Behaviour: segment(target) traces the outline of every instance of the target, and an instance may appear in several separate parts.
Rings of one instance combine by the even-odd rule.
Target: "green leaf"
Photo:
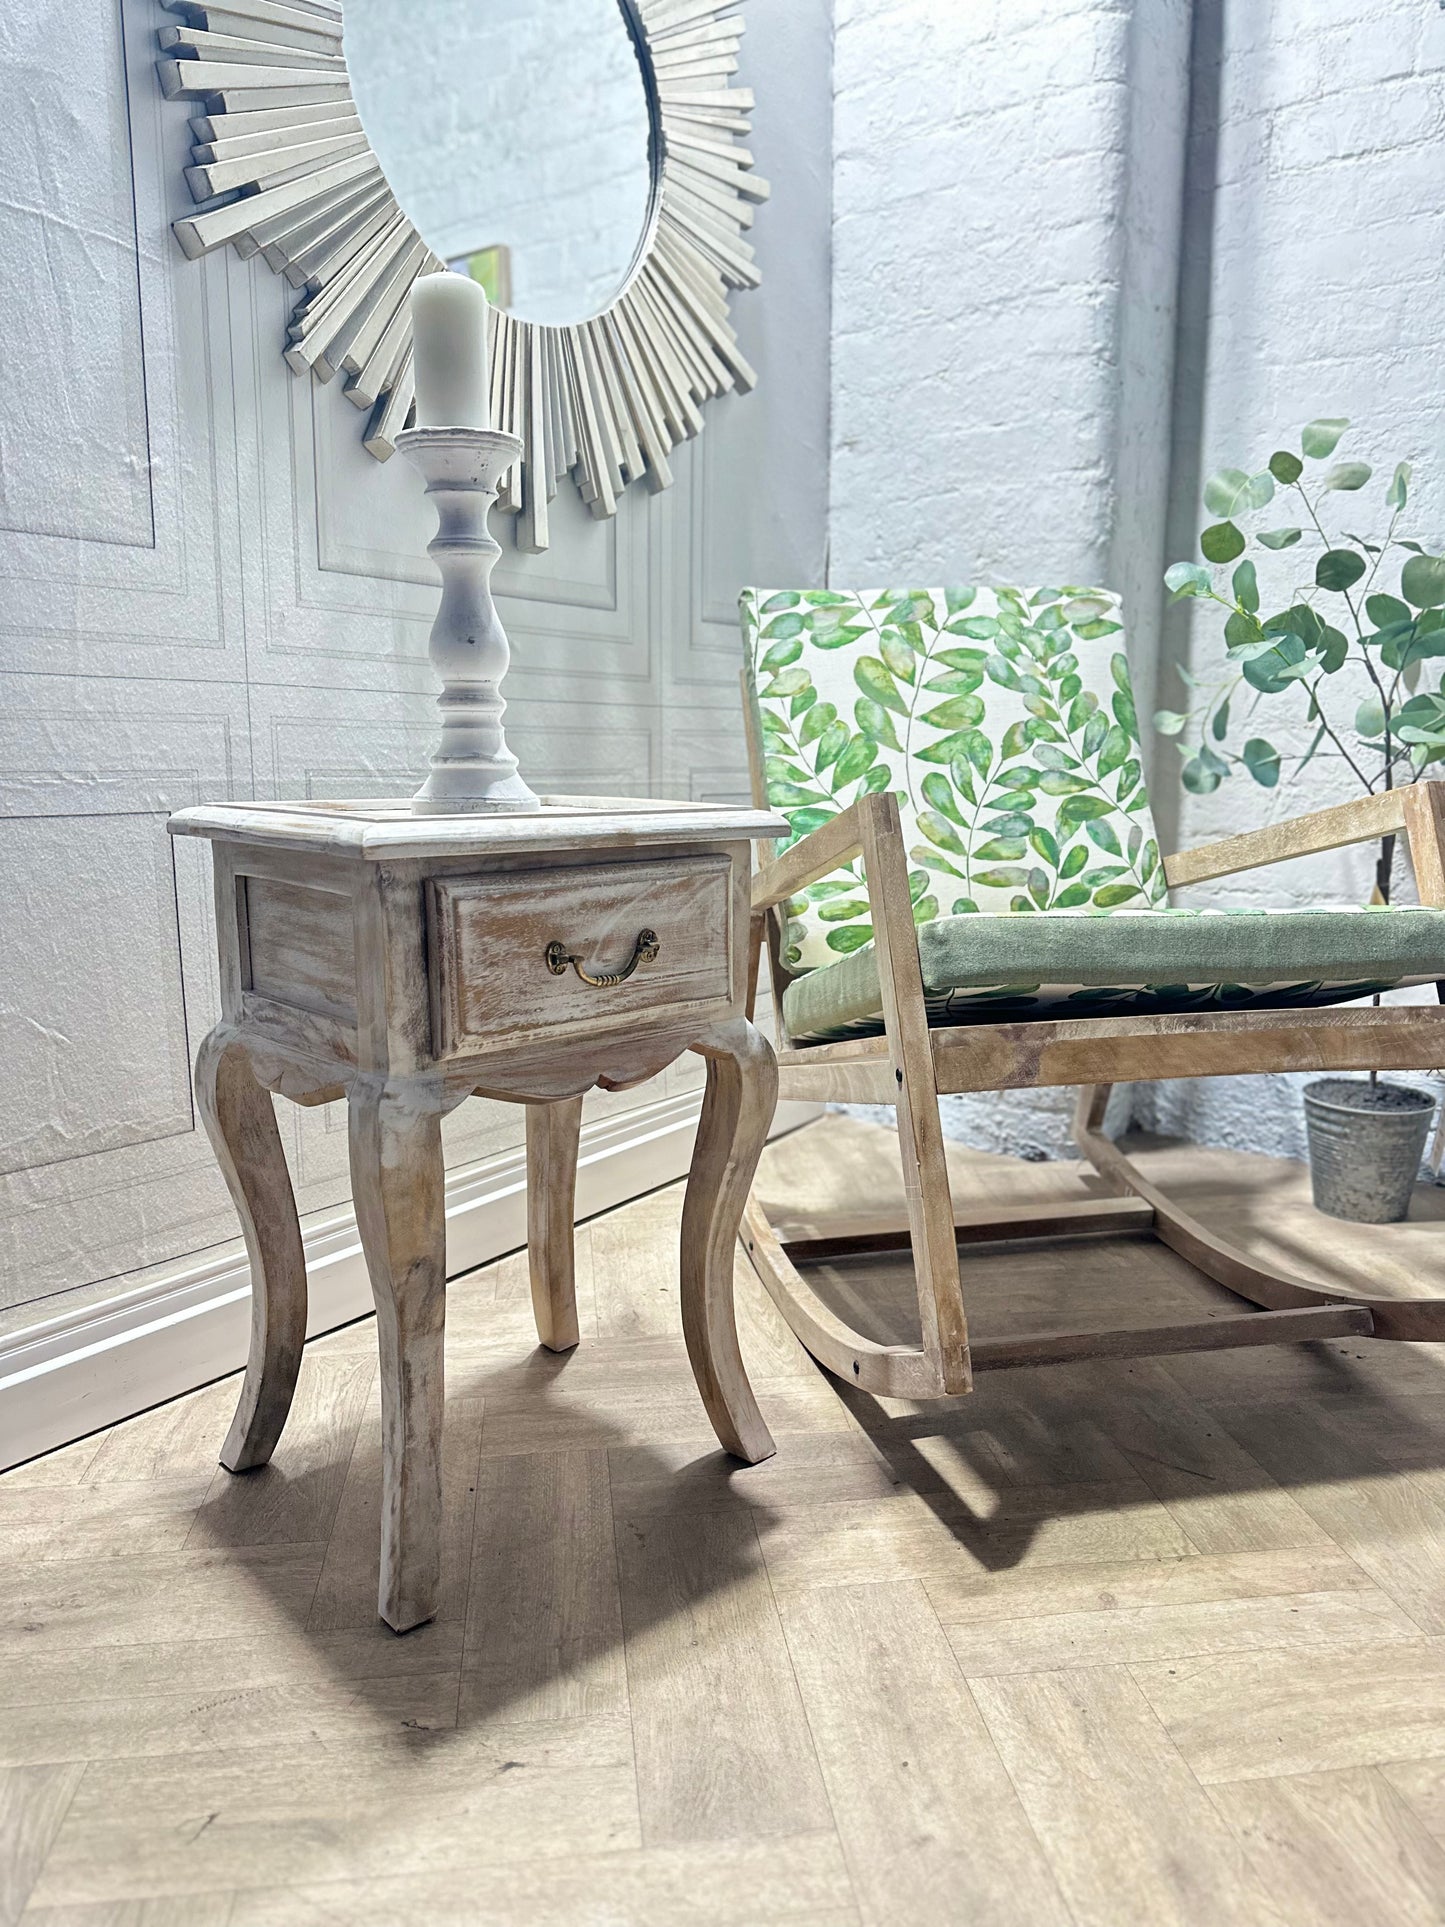
[[[1108,884],[1094,891],[1092,901],[1096,907],[1107,909],[1121,905],[1141,893],[1138,884],[1121,882]]]
[[[1397,598],[1384,593],[1373,593],[1366,598],[1365,610],[1369,620],[1380,630],[1392,624],[1414,621],[1409,607]]]
[[[1273,453],[1268,464],[1269,471],[1278,483],[1289,486],[1298,480],[1303,471],[1303,465],[1299,458],[1291,452],[1282,450]]]
[[[1417,743],[1432,747],[1445,744],[1445,694],[1422,694],[1411,698],[1397,713],[1395,721],[1395,732],[1405,743]]]
[[[1098,640],[1108,635],[1121,632],[1123,626],[1120,622],[1096,618],[1086,622],[1075,625],[1075,635],[1084,640]]]
[[[861,915],[868,915],[869,905],[867,898],[855,898],[840,901],[832,900],[817,907],[816,914],[820,920],[828,922],[842,922],[849,921]]]
[[[1058,843],[1052,832],[1046,828],[1039,826],[1030,831],[1028,840],[1034,851],[1055,869],[1060,866],[1060,851]]]
[[[976,598],[977,590],[972,585],[944,589],[945,605],[949,617],[957,614],[971,606]]]
[[[1321,667],[1324,673],[1333,674],[1343,667],[1348,655],[1348,639],[1342,631],[1332,627],[1325,627],[1322,631],[1320,641],[1316,646]]]
[[[1195,756],[1185,763],[1181,772],[1181,781],[1184,788],[1193,794],[1209,794],[1218,788],[1222,779],[1218,773],[1208,768],[1199,756]]]
[[[969,727],[952,732],[913,752],[915,761],[951,766],[959,756],[966,755],[974,761],[971,745],[974,738],[981,732]]]
[[[1350,424],[1347,418],[1319,418],[1306,425],[1301,434],[1301,446],[1305,455],[1313,459],[1322,459],[1333,453],[1341,437]]]
[[[878,752],[877,745],[865,736],[855,735],[840,756],[833,772],[833,785],[836,790],[857,779],[876,761]]]
[[[1276,693],[1308,672],[1308,652],[1303,641],[1298,636],[1282,635],[1270,649],[1243,662],[1242,671],[1246,681],[1263,693]]]
[[[1065,909],[1079,907],[1089,901],[1090,894],[1089,887],[1081,883],[1075,883],[1063,890],[1055,900],[1055,908]]]
[[[1386,493],[1386,505],[1394,512],[1404,508],[1407,500],[1408,488],[1412,471],[1409,463],[1400,463],[1396,468],[1391,482]]]
[[[910,685],[916,678],[917,656],[912,643],[899,630],[889,629],[882,634],[879,645],[881,657],[891,673]]]
[[[1278,784],[1281,766],[1279,753],[1266,739],[1255,737],[1245,743],[1242,754],[1243,760],[1251,776],[1263,787],[1272,788]]]
[[[1104,798],[1096,795],[1073,795],[1065,798],[1060,804],[1055,826],[1061,831],[1071,831],[1091,819],[1112,814],[1115,807]]]
[[[1222,742],[1227,735],[1229,722],[1230,704],[1229,696],[1226,696],[1216,709],[1211,719],[1211,733],[1216,741]]]
[[[1054,796],[1070,796],[1084,791],[1092,787],[1087,780],[1063,771],[1050,770],[1045,772],[1040,779],[1038,787],[1044,794]]]
[[[1357,734],[1366,739],[1382,737],[1385,726],[1384,706],[1378,696],[1372,696],[1361,702],[1355,715],[1354,726]]]
[[[811,679],[807,670],[799,665],[782,670],[760,693],[761,699],[776,699],[795,695],[811,686]]]
[[[1085,826],[1086,835],[1095,845],[1110,854],[1122,858],[1124,853],[1116,831],[1108,818],[1100,818],[1089,821]]]
[[[1081,843],[1076,845],[1066,852],[1059,867],[1060,880],[1070,880],[1086,867],[1088,860],[1088,850],[1086,845]]]
[[[1225,641],[1232,657],[1240,650],[1256,651],[1260,647],[1265,645],[1265,631],[1255,615],[1241,610],[1234,610],[1227,618],[1224,631]]]
[[[803,645],[801,637],[795,636],[789,639],[773,643],[760,659],[758,667],[760,673],[776,671],[797,660],[802,655]]]
[[[920,832],[933,844],[956,855],[967,855],[965,847],[955,828],[943,815],[931,810],[925,810],[918,813],[917,822]]]
[[[1274,530],[1257,532],[1256,539],[1265,547],[1274,551],[1282,550],[1296,544],[1301,538],[1301,530],[1297,527],[1285,527]]]
[[[1085,728],[1081,743],[1082,754],[1087,758],[1097,754],[1108,734],[1110,725],[1107,713],[1101,710],[1091,715]],[[1078,767],[1071,759],[1052,761],[1052,767]],[[1041,763],[1047,761],[1041,748],[1038,756]]]
[[[999,624],[994,617],[978,617],[950,620],[945,626],[950,633],[967,636],[977,640],[991,640],[999,635]]]
[[[923,795],[932,808],[956,824],[963,825],[964,819],[956,803],[953,787],[948,778],[941,771],[933,770],[924,775],[921,786]]]
[[[1172,737],[1181,734],[1188,722],[1188,717],[1182,713],[1166,710],[1159,710],[1154,713],[1153,721],[1155,728],[1163,735]]]
[[[973,872],[975,883],[994,888],[1007,889],[1023,887],[1027,883],[1028,872],[1020,866],[1007,866]]]
[[[985,710],[984,702],[979,696],[970,693],[952,698],[924,713],[921,720],[934,727],[950,731],[979,724],[983,721]]]
[[[836,708],[830,702],[820,701],[810,707],[798,732],[799,743],[806,745],[824,734],[837,718]]]
[[[1314,579],[1320,588],[1337,593],[1346,591],[1365,574],[1367,566],[1364,557],[1352,550],[1344,549],[1332,549],[1324,552],[1317,560]]]
[[[1109,729],[1096,766],[1099,777],[1104,777],[1123,765],[1127,759],[1130,745],[1130,734],[1116,724]]]
[[[1258,611],[1260,603],[1256,569],[1252,561],[1247,560],[1239,564],[1232,577],[1232,585],[1236,600],[1245,611],[1252,614]]]
[[[807,626],[806,617],[797,613],[791,613],[777,617],[763,627],[762,635],[765,640],[798,638]]]
[[[909,713],[908,705],[903,698],[889,669],[877,658],[866,656],[855,662],[853,669],[854,680],[865,696],[886,708],[906,717]]]
[[[1200,550],[1209,562],[1226,563],[1241,555],[1246,546],[1246,539],[1233,521],[1226,520],[1207,527],[1202,533],[1200,539]]]
[[[949,695],[969,694],[978,689],[983,681],[982,672],[967,672],[949,671],[942,674],[929,677],[923,686],[926,691]]]
[[[974,860],[988,862],[1013,862],[1025,856],[1028,850],[1027,840],[1020,838],[998,837],[987,840],[973,852]]]
[[[1170,566],[1165,572],[1164,581],[1176,600],[1207,594],[1212,586],[1212,576],[1209,570],[1200,564],[1192,562],[1179,562]]]
[[[825,610],[816,614],[812,620],[810,641],[815,649],[836,650],[850,645],[871,632],[869,627],[851,620],[850,615],[841,611]]]
[[[1274,482],[1270,474],[1265,472],[1252,476],[1239,469],[1224,469],[1209,478],[1204,487],[1203,498],[1205,507],[1213,514],[1223,519],[1265,506],[1274,494]]]
[[[1409,604],[1421,609],[1445,606],[1445,559],[1422,554],[1407,560],[1402,570],[1400,583],[1401,593]]]
[[[846,722],[838,721],[832,724],[820,738],[814,764],[815,771],[820,776],[834,764],[852,739],[852,734]]]
[[[790,809],[785,811],[794,837],[801,838],[834,818],[836,808],[813,808]]]
[[[870,741],[900,752],[902,747],[899,741],[891,718],[881,705],[869,698],[863,697],[855,705],[855,719],[864,736]]]
[[[796,607],[800,599],[797,592],[778,592],[768,597],[761,606],[763,614]]]
[[[1354,461],[1337,464],[1324,475],[1323,486],[1327,489],[1339,491],[1355,491],[1365,486],[1372,474],[1371,466],[1362,462]]]
[[[932,894],[918,897],[913,904],[913,919],[916,924],[922,924],[933,920],[938,916],[940,907],[939,899]]]
[[[951,907],[951,914],[955,915],[971,913],[978,914],[978,904],[973,898],[967,897],[956,898]]]
[[[870,925],[856,924],[829,931],[826,938],[828,947],[839,953],[847,954],[859,949],[872,940],[873,931]]]

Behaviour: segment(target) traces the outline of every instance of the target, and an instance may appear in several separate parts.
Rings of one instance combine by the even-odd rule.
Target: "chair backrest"
[[[1144,782],[1119,596],[1100,589],[962,587],[919,590],[745,590],[739,600],[755,726],[749,732],[755,782],[801,837],[866,792],[893,789],[898,796],[910,855],[915,921],[968,912],[1138,909],[1164,900],[1165,883]],[[825,966],[870,940],[872,932],[859,864],[815,884],[790,906],[781,959],[793,971]]]

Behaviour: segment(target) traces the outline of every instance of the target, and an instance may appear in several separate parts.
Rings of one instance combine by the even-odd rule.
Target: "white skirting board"
[[[240,1239],[190,1260],[185,1267],[133,1290],[0,1338],[0,1469],[14,1465],[239,1369],[245,1363],[249,1334],[250,1272]],[[685,1174],[691,1155],[702,1094],[694,1092],[664,1099],[583,1124],[579,1159],[576,1214],[583,1219]],[[448,1275],[452,1277],[526,1243],[525,1151],[520,1146],[447,1174]],[[323,1333],[371,1312],[371,1295],[350,1205],[303,1221],[309,1288],[308,1337]],[[780,1103],[772,1135],[795,1128],[821,1112],[816,1104]]]

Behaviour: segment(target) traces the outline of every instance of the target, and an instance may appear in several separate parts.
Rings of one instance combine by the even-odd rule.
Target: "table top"
[[[586,846],[625,848],[692,840],[772,839],[791,835],[787,820],[765,809],[632,798],[544,796],[540,810],[528,812],[478,812],[448,816],[414,815],[407,800],[244,802],[193,807],[172,814],[166,825],[171,834],[374,860],[393,860]]]

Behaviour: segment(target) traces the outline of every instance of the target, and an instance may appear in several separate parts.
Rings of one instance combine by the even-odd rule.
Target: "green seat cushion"
[[[920,925],[917,934],[930,1023],[946,1025],[1081,1015],[1117,1015],[1254,1008],[1292,1008],[1343,1002],[1387,989],[1445,979],[1445,911],[1414,906],[1291,910],[1115,910],[1107,914],[1063,911],[945,916]],[[793,978],[782,1001],[791,1040],[817,1042],[877,1033],[883,1025],[876,956],[871,943],[838,961]]]

